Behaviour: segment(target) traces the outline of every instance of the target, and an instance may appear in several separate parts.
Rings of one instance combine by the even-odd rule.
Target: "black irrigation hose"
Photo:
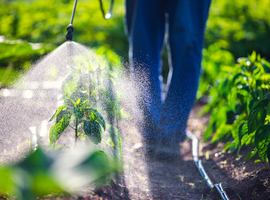
[[[76,9],[77,1],[78,0],[75,0],[73,9],[71,18],[70,23],[67,28],[67,32],[68,32],[66,36],[66,39],[69,41],[73,40],[72,39],[72,33],[74,28],[73,27],[73,22]],[[99,0],[101,12],[102,12],[104,19],[110,19],[112,15],[112,11],[114,2],[114,0],[111,0],[110,6],[108,11],[106,15],[103,7],[103,5],[102,0]]]

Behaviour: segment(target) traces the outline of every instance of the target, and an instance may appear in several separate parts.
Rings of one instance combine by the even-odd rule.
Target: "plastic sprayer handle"
[[[66,39],[69,41],[73,40],[72,39],[73,25],[71,24],[69,24],[67,28],[67,32],[68,32],[66,36]]]
[[[77,1],[78,0],[75,0],[74,4],[71,18],[70,23],[67,28],[67,32],[68,32],[66,36],[66,39],[69,41],[73,40],[72,39],[73,25],[72,26],[73,22],[73,21],[76,9]]]

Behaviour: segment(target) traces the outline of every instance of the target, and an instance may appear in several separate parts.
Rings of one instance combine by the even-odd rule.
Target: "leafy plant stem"
[[[73,129],[75,132],[75,128],[70,125],[68,126]]]
[[[240,200],[242,200],[240,196],[239,195],[238,193],[237,196],[238,196]]]
[[[78,119],[76,116],[76,120],[75,124],[76,122],[75,127],[75,144],[77,144],[78,135],[77,131],[78,133]]]

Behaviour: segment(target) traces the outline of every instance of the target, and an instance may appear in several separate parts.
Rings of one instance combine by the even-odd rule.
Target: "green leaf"
[[[37,150],[35,151],[24,159],[24,160],[17,164],[19,167],[32,174],[38,173],[42,171],[43,172],[44,172],[48,171],[53,162],[53,159],[44,153],[42,149],[41,148],[37,148]]]
[[[65,114],[67,115],[63,115],[61,119],[54,125],[51,128],[49,133],[49,137],[51,145],[54,145],[56,141],[61,135],[66,128],[68,127],[70,120],[71,115],[69,114]]]
[[[49,122],[53,120],[59,113],[61,111],[65,108],[67,107],[65,106],[60,106],[56,111],[49,121]]]
[[[224,145],[222,152],[223,151],[224,152],[230,148],[233,143],[230,141],[228,142]]]
[[[248,146],[252,145],[255,146],[254,142],[255,132],[254,132],[250,134],[246,134],[242,137],[241,141],[241,145],[245,145],[244,144]]]
[[[39,196],[50,195],[55,194],[66,193],[57,182],[52,174],[46,173],[42,173],[40,172],[31,177],[32,178],[31,183],[32,183],[31,188],[31,189],[35,194],[35,196]]]
[[[270,142],[267,147],[267,156],[269,164],[270,164]]]
[[[247,162],[251,160],[256,154],[257,153],[257,149],[253,150],[255,151],[250,151],[245,158],[245,162]]]
[[[92,175],[94,174],[96,178],[96,179],[94,182],[95,184],[100,185],[104,185],[106,181],[106,177],[110,176],[109,175],[114,169],[113,163],[110,162],[107,155],[104,151],[97,151],[92,154],[84,159],[78,166],[78,170],[83,169],[87,169],[86,172],[88,172],[91,177],[93,177]]]
[[[108,125],[107,131],[111,139],[112,137],[116,140],[114,141],[111,140],[111,142],[116,150],[119,152],[120,156],[122,156],[122,140],[119,130],[115,127],[109,124]]]
[[[204,142],[206,142],[211,136],[214,132],[213,129],[214,124],[212,123],[208,125],[204,134],[203,141]]]
[[[71,75],[70,75],[63,81],[62,86],[62,90],[64,94],[65,98],[67,98],[68,99],[75,90],[76,92],[76,88],[78,80],[76,77],[77,76]],[[69,103],[68,101],[67,103]]]
[[[71,99],[75,102],[77,102],[78,99],[82,99],[81,100],[79,100],[83,102],[88,99],[88,95],[86,93],[80,92],[75,92],[70,96],[70,100]]]
[[[237,95],[237,90],[236,89],[232,89],[230,93],[228,95],[228,103],[233,112],[235,112],[236,101]]]
[[[85,167],[93,169],[99,171],[99,170],[106,171],[107,171],[109,165],[109,160],[107,154],[103,151],[97,151],[95,152],[84,160],[79,166],[85,166]]]
[[[57,123],[63,118],[70,118],[71,116],[71,114],[69,110],[61,110],[57,116],[56,119],[56,123]]]
[[[241,72],[237,74],[233,77],[232,82],[235,83],[235,81],[243,77],[245,77],[245,75]]]
[[[249,55],[251,62],[255,63],[253,62],[256,62],[256,52],[254,50],[250,56]]]
[[[13,179],[14,173],[11,167],[3,166],[0,169],[0,194],[6,195],[11,193],[15,192],[14,190],[15,182],[14,184]]]
[[[58,145],[54,147],[54,150],[64,149],[69,148],[68,146],[64,145]]]
[[[83,118],[84,114],[84,112],[82,108],[80,107],[74,107],[74,113],[76,117],[77,118],[79,119]]]
[[[243,89],[238,89],[237,92],[237,94],[242,95],[244,97],[248,97],[249,96],[249,92],[247,90]]]
[[[97,124],[97,122],[93,120],[89,121],[85,120],[87,121],[84,121],[84,129],[86,136],[88,136],[89,139],[95,144],[96,144],[100,143],[102,138],[101,133],[101,128],[99,124],[98,122]]]
[[[244,135],[248,134],[248,126],[247,122],[243,123],[239,126],[238,132],[239,144],[241,147],[241,144],[242,146],[241,141]]]
[[[80,92],[74,92],[70,97],[68,102],[67,103],[68,106],[73,107],[77,106],[80,102],[84,102],[88,100],[88,95],[86,93]]]
[[[87,99],[80,104],[83,105],[89,100]]]
[[[259,104],[258,104],[255,109],[252,110],[249,116],[248,123],[248,132],[249,134],[254,132],[254,131],[258,129],[259,126],[263,125],[265,120],[266,114],[266,108],[265,108],[263,103]]]
[[[73,106],[76,106],[76,102],[71,99],[69,99]]]
[[[54,125],[50,128],[49,135],[50,144],[53,145],[54,145],[57,140],[57,136],[59,131],[58,132],[59,128],[59,126],[60,125],[56,124]]]
[[[99,112],[98,110],[91,108],[90,109],[90,105],[86,110],[85,108],[85,112],[87,120],[92,121],[90,120],[94,120],[96,121],[102,126],[104,130],[106,129],[106,125],[105,121],[103,117]]]
[[[263,98],[266,104],[268,104],[270,101],[270,92],[269,92],[265,94]]]
[[[261,157],[263,161],[265,160],[267,152],[267,147],[269,143],[270,139],[270,124],[266,125],[264,125],[259,127],[255,134],[255,144],[257,149],[258,149],[260,157]]]
[[[81,101],[81,98],[79,98],[76,102],[77,105],[79,105]]]
[[[230,148],[230,152],[234,152],[237,148],[237,145],[233,142],[232,141]]]
[[[253,109],[253,108],[258,106],[260,102],[256,99],[253,98],[249,101],[247,109],[249,114]]]
[[[233,127],[231,126],[233,125],[224,124],[222,125],[221,125],[219,129],[218,129],[216,133],[212,139],[211,143],[214,143],[219,141],[225,137],[229,136],[227,135],[230,134]]]

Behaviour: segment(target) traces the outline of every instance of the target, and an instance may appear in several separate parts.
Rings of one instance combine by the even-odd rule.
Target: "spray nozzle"
[[[72,39],[73,25],[71,24],[70,23],[67,27],[67,32],[68,32],[66,36],[67,41],[71,41]]]

